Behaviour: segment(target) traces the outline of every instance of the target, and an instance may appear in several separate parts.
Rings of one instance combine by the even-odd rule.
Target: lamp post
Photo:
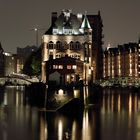
[[[36,40],[36,46],[38,46],[38,31],[39,29],[38,28],[34,28]]]
[[[35,43],[37,47],[39,43],[38,44],[39,40],[38,42],[39,38],[38,40],[39,36],[40,35],[38,35],[40,30],[45,30],[45,28],[39,28],[39,26],[37,26],[29,30],[36,32],[35,33]]]

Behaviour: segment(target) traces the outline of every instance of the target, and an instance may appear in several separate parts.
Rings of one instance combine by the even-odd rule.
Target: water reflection
[[[62,140],[66,139],[77,140],[113,140],[111,139],[117,140],[121,140],[125,139],[130,140],[140,140],[140,98],[139,91],[135,91],[128,89],[121,89],[117,88],[113,89],[111,88],[101,90],[101,96],[90,96],[90,94],[98,94],[98,92],[90,91],[89,93],[88,89],[84,89],[84,98],[86,101],[86,107],[82,113],[74,115],[70,113],[66,114],[58,113],[53,113],[42,111],[36,107],[31,107],[25,94],[23,89],[18,89],[15,87],[8,87],[3,90],[0,90],[0,140],[12,140],[10,139],[19,140]],[[79,91],[75,90],[74,95],[75,97],[79,97]],[[93,99],[85,98],[88,96],[92,98],[98,97],[98,101],[97,99],[95,103]],[[58,98],[59,94],[55,94],[55,97]],[[61,95],[67,97],[67,93]]]
[[[89,122],[89,118],[88,114],[89,116],[88,111],[89,110],[85,110],[83,116],[83,121],[82,134],[82,138],[83,140],[90,139],[92,138],[90,138],[91,136],[90,131],[91,133]]]

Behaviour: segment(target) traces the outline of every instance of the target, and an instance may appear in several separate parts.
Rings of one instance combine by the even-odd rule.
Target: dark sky
[[[44,28],[48,29],[50,24],[51,18],[51,12],[58,11],[56,12],[61,12],[62,9],[72,9],[73,13],[84,13],[86,10],[88,14],[97,14],[99,9],[101,11],[101,15],[103,20],[103,26],[104,24],[103,32],[105,36],[104,40],[106,45],[107,43],[111,43],[111,45],[116,46],[117,44],[121,44],[129,42],[136,42],[140,36],[140,0],[0,0],[0,40],[5,51],[12,52],[16,52],[16,47],[24,47],[28,45],[32,45],[35,44],[35,32],[30,30],[30,29],[35,27],[37,24],[40,28]],[[40,31],[39,40],[41,40],[41,36],[45,30],[44,31]]]

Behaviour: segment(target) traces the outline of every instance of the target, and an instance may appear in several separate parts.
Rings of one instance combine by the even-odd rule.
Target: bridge
[[[33,83],[34,82],[38,82],[36,80],[27,78],[26,77],[16,76],[3,76],[5,77],[0,77],[0,85],[29,85]]]

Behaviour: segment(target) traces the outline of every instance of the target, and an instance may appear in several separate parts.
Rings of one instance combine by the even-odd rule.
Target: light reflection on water
[[[84,111],[80,114],[75,115],[56,113],[48,113],[41,111],[36,107],[31,107],[28,102],[23,89],[17,89],[13,87],[8,87],[4,90],[0,90],[0,140],[12,140],[10,139],[19,140],[63,140],[64,136],[68,136],[72,140],[125,140],[123,139],[130,140],[140,140],[140,97],[139,93],[131,90],[125,89],[104,89],[96,104],[93,102],[89,102],[86,96],[91,93],[85,88],[84,99],[86,99],[86,107]],[[78,91],[75,91],[74,96],[79,96]],[[88,106],[87,104],[92,104],[92,106]]]

